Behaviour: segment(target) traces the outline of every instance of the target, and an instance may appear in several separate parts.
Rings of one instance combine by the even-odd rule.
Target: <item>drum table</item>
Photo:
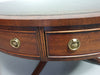
[[[5,9],[5,7],[3,11],[0,5],[0,9],[0,51],[15,56],[36,60],[40,60],[40,63],[32,74],[33,75],[39,75],[39,74],[48,61],[69,61],[76,60],[93,59],[98,61],[99,63],[100,61],[100,57],[99,59],[100,53],[100,14],[99,9],[100,9],[100,5],[96,8],[99,8],[98,11],[93,8],[93,10],[87,10],[90,9],[90,8],[79,11],[74,12],[70,10],[70,11],[62,13],[62,11],[53,12],[53,10],[48,12],[51,12],[49,13],[47,12],[43,9],[44,12],[40,13],[38,12],[31,14],[26,14],[21,15],[17,12],[10,11],[9,7],[8,8],[9,10]],[[49,2],[48,5],[48,9],[50,9],[49,6]],[[55,9],[60,10],[62,9],[58,9],[57,8]],[[100,1],[98,2],[99,4],[100,2]],[[94,0],[97,1],[99,0]],[[32,7],[35,8],[37,7]],[[15,8],[14,11],[16,10]],[[64,12],[64,9],[61,10],[63,10]],[[59,1],[61,0],[57,0]],[[86,0],[88,1],[90,0]]]

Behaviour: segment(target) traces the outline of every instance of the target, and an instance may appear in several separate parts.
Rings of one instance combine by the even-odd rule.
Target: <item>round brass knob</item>
[[[20,46],[20,40],[16,38],[10,40],[10,45],[14,48],[19,48]]]
[[[68,46],[70,50],[75,51],[80,47],[80,41],[77,39],[73,39],[69,41]]]

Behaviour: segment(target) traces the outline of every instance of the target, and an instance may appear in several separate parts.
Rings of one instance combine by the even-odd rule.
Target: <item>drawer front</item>
[[[95,31],[93,32],[87,32],[73,33],[47,33],[46,31],[47,41],[47,45],[48,47],[47,46],[48,52],[48,56],[70,56],[79,55],[83,55],[95,53],[100,52],[100,31]],[[69,49],[68,44],[71,39],[78,39],[80,42],[80,46],[77,50],[73,51]]]
[[[34,30],[34,32],[18,32],[4,31],[0,31],[0,50],[8,53],[16,54],[24,56],[36,57],[39,56],[39,52],[37,46],[36,34]],[[10,43],[11,40],[14,39],[15,38],[19,39],[20,43],[20,44],[19,48],[14,48]]]

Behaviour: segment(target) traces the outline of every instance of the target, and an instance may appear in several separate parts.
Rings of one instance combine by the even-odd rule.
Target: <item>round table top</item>
[[[21,26],[19,25],[24,26],[58,26],[75,25],[80,25],[95,24],[99,24],[100,22],[100,0],[0,0],[0,24],[3,25],[8,25],[13,26],[17,22],[16,26]]]
[[[36,15],[34,16],[39,15],[60,15],[73,14],[77,14],[81,13],[79,14],[86,13],[92,13],[99,12],[100,10],[100,0],[62,0],[64,1],[60,0],[0,0],[0,15]]]

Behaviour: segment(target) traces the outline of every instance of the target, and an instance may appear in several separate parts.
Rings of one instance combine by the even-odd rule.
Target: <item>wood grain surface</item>
[[[87,25],[96,24],[100,24],[100,17],[99,16],[97,17],[93,17],[79,18],[73,18],[65,19],[67,18],[59,19],[24,19],[26,20],[20,19],[0,19],[0,25],[7,26],[26,26],[24,27],[33,26],[35,27],[40,26],[44,27],[51,26],[68,26],[81,25]]]
[[[37,45],[36,32],[35,31],[31,32],[22,32],[12,31],[14,32],[7,30],[0,30],[0,50],[6,53],[10,53],[14,55],[17,55],[27,57],[39,58],[40,57],[38,47],[37,48],[38,43]],[[10,40],[14,38],[18,38],[20,40],[21,46],[18,48],[13,48],[10,44]]]
[[[0,15],[0,51],[13,55],[21,57],[29,58],[34,59],[38,59],[42,61],[55,60],[74,60],[78,60],[94,58],[100,56],[100,48],[99,43],[100,45],[100,38],[99,40],[100,34],[100,18],[98,13],[96,13],[92,15],[89,14],[91,13],[88,13],[83,17],[82,18],[83,14],[73,16],[75,17],[66,18],[65,19],[63,15],[62,18],[54,18],[42,19],[38,17],[37,19],[33,19],[32,15],[26,18],[25,17],[27,16],[4,16],[2,19]],[[75,52],[71,52],[68,47],[68,41],[74,38],[76,38],[80,40],[81,44],[80,48],[76,51]],[[17,37],[21,42],[21,46],[17,49],[11,47],[10,44],[10,40],[14,38]],[[87,15],[89,16],[86,16]]]
[[[93,32],[88,32],[74,33],[54,33],[56,34],[52,33],[54,34],[51,33],[47,33],[47,37],[48,49],[48,56],[51,56],[53,59],[53,55],[55,57],[60,56],[57,58],[70,58],[74,57],[72,58],[79,57],[91,56],[93,55],[100,54],[100,45],[99,47],[100,41],[100,37],[99,39],[100,35],[100,31],[97,31]],[[76,51],[72,52],[68,47],[68,42],[72,39],[74,39],[75,38],[79,40],[80,40],[81,45],[80,48]]]

